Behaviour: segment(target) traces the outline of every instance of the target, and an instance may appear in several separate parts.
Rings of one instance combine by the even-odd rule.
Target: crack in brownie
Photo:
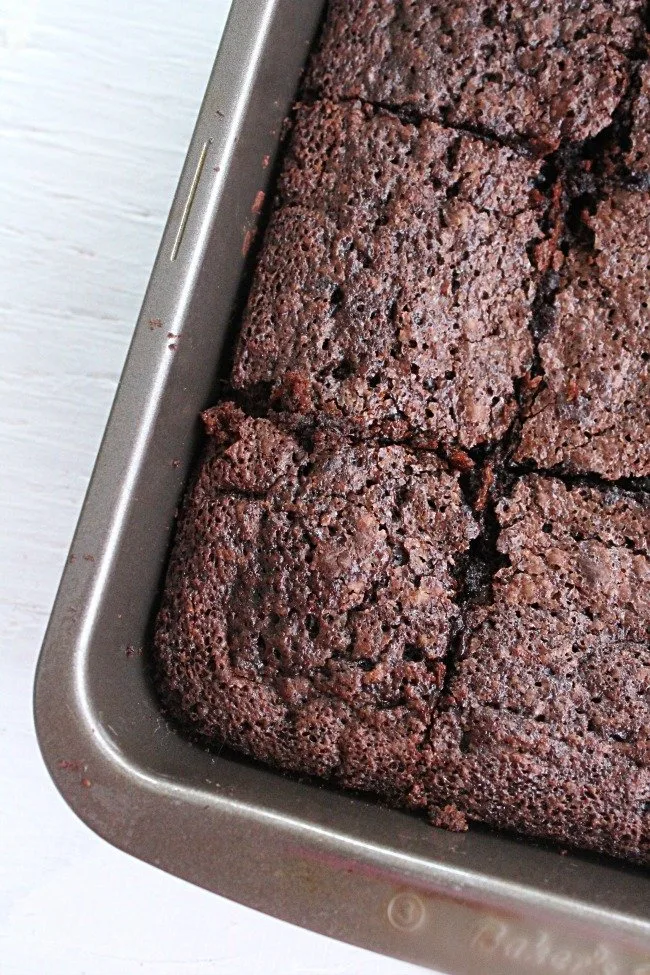
[[[528,325],[538,275],[528,254],[541,236],[542,196],[534,187],[541,164],[503,147],[426,122],[417,127],[362,105],[319,104],[299,111],[296,129],[280,183],[281,205],[271,220],[245,316],[232,377],[233,386],[244,391],[261,383],[270,384],[276,404],[298,416],[330,423],[344,434],[385,436],[397,440],[418,434],[469,448],[504,435],[516,412],[515,386],[531,365],[532,341]]]
[[[373,102],[414,109],[424,115],[457,127],[469,126],[509,139],[524,138],[548,152],[562,140],[581,141],[607,127],[629,78],[629,54],[634,51],[645,4],[639,0],[497,0],[486,2],[467,0],[431,4],[410,0],[332,0],[319,50],[314,57],[307,88],[325,97],[337,99],[361,98]]]
[[[650,315],[648,308],[650,281],[650,197],[645,193],[616,188],[600,202],[594,216],[584,212],[583,219],[593,235],[593,246],[574,248],[561,272],[561,282],[555,297],[554,324],[539,346],[544,383],[530,407],[515,460],[534,462],[538,467],[548,469],[560,465],[570,472],[593,472],[611,480],[627,477],[644,477],[650,474]]]
[[[497,549],[508,562],[494,576],[491,602],[468,610],[462,652],[449,690],[455,709],[449,715],[449,738],[439,735],[428,753],[424,782],[435,804],[456,806],[459,813],[494,825],[618,855],[648,859],[650,855],[650,641],[650,500],[647,496],[566,485],[555,479],[530,476],[518,481],[511,495],[496,506],[500,530]]]

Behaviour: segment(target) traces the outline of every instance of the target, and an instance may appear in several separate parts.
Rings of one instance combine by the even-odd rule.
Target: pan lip
[[[147,447],[150,415],[154,412],[173,359],[166,344],[156,352],[143,355],[137,340],[154,328],[162,328],[160,313],[163,304],[166,326],[175,339],[174,324],[182,318],[211,228],[211,221],[224,190],[224,175],[237,141],[238,123],[249,99],[256,66],[274,16],[284,3],[296,0],[231,0],[230,8],[142,302],[47,623],[34,673],[32,703],[34,730],[43,761],[55,785],[72,810],[87,825],[117,847],[123,847],[109,829],[88,816],[76,790],[70,790],[58,774],[66,744],[60,728],[52,733],[50,718],[52,710],[65,696],[65,707],[73,717],[77,740],[82,740],[104,767],[125,770],[138,779],[136,767],[112,748],[93,717],[86,690],[86,670],[97,605],[106,579],[110,575],[122,527],[123,499],[129,493],[142,451]],[[104,468],[124,433],[122,425],[126,396],[124,388],[135,372],[142,394],[138,412],[127,406],[125,410],[135,428],[135,438],[127,445],[128,463],[120,490],[115,492],[105,510],[97,502]],[[89,548],[90,537],[97,555],[78,560],[74,553]],[[56,656],[60,665],[56,682],[49,671]],[[170,785],[160,777],[157,784],[166,788]],[[101,524],[95,525],[98,513],[104,516]],[[105,747],[96,748],[101,739]]]
[[[163,275],[170,293],[167,309],[170,323],[180,319],[202,257],[219,196],[224,190],[223,174],[212,164],[227,160],[253,78],[253,68],[263,47],[272,18],[281,4],[300,4],[301,0],[232,0],[232,5],[141,310],[70,551],[83,549],[90,537],[98,554],[94,561],[67,560],[40,653],[34,684],[34,721],[40,750],[53,782],[72,810],[86,825],[116,847],[170,873],[206,887],[200,879],[192,879],[190,866],[156,858],[144,846],[137,826],[129,833],[92,791],[63,773],[61,756],[83,743],[84,760],[101,770],[110,786],[110,797],[123,800],[142,820],[155,818],[160,807],[185,802],[189,820],[208,814],[215,826],[241,819],[267,830],[293,836],[305,850],[333,849],[352,862],[377,866],[412,889],[428,888],[453,902],[465,896],[484,906],[495,905],[522,912],[539,912],[593,928],[607,926],[619,936],[650,942],[650,918],[604,908],[568,895],[443,862],[400,851],[397,845],[375,843],[340,829],[321,826],[298,812],[291,816],[275,811],[269,799],[253,802],[167,778],[140,765],[117,748],[107,734],[88,694],[87,667],[99,600],[114,563],[122,530],[123,504],[148,441],[150,423],[172,360],[166,347],[144,361],[137,343],[151,326],[154,306],[151,299]],[[97,485],[117,437],[123,435],[124,386],[136,367],[143,389],[139,414],[130,416],[137,436],[128,446],[124,483],[112,494],[101,523],[97,523]],[[217,90],[220,94],[217,130],[211,97]],[[351,931],[341,938],[373,947]],[[301,926],[320,930],[311,918]],[[204,178],[212,163],[211,179]],[[265,913],[275,914],[269,903]]]

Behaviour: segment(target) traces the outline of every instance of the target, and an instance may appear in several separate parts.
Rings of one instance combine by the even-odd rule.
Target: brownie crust
[[[443,686],[448,645],[459,622],[454,569],[479,529],[463,498],[456,474],[430,452],[414,453],[401,447],[317,442],[310,454],[268,420],[249,418],[229,403],[206,414],[210,438],[206,455],[182,515],[158,622],[156,645],[160,691],[169,711],[204,740],[228,743],[253,756],[288,769],[322,775],[405,802],[412,783],[419,748],[433,720],[434,707]]]
[[[650,475],[650,313],[647,306],[650,286],[650,195],[620,187],[600,202],[595,216],[582,215],[593,236],[593,246],[574,249],[561,274],[561,283],[555,300],[553,329],[539,344],[544,382],[530,407],[515,460],[532,462],[541,469],[560,467],[570,472],[591,472],[611,480],[627,477],[641,478]]]
[[[629,56],[641,31],[642,3],[635,0],[498,0],[487,3],[464,0],[437,5],[409,0],[332,0],[321,44],[312,65],[307,86],[321,97],[339,99],[360,98],[371,102],[410,109],[451,126],[479,128],[505,139],[524,139],[546,152],[556,147],[561,141],[582,141],[607,127],[629,81]]]
[[[646,0],[458,0],[440,5],[422,0],[332,0],[293,119],[237,345],[228,396],[233,398],[204,413],[207,447],[182,509],[155,633],[155,678],[166,713],[197,742],[238,751],[282,770],[372,792],[391,805],[426,810],[433,824],[460,831],[475,822],[650,865],[650,191],[648,18]]]
[[[630,173],[635,177],[641,180],[647,186],[650,175],[650,62],[645,62],[641,67],[639,73],[639,92],[634,102],[632,110],[632,123],[630,133],[630,145],[625,157],[625,162]]]
[[[557,479],[531,476],[518,481],[511,496],[498,504],[498,551],[508,564],[494,575],[492,599],[468,612],[462,655],[450,686],[449,733],[443,750],[434,743],[427,755],[430,793],[437,804],[454,806],[467,817],[531,835],[623,856],[647,859],[650,853],[650,501],[645,495],[577,486],[570,488]]]
[[[281,205],[270,222],[243,324],[232,377],[234,387],[243,391],[266,383],[277,406],[310,421],[328,424],[345,435],[386,436],[396,440],[416,436],[469,448],[505,435],[516,410],[516,385],[532,364],[532,341],[528,325],[539,275],[532,258],[535,243],[544,236],[539,222],[545,207],[533,184],[540,174],[539,163],[491,143],[425,122],[419,128],[359,104],[340,106],[320,103],[300,111],[280,186]]]
[[[650,646],[650,506],[645,496],[564,485],[559,479],[524,477],[497,507],[499,569],[487,596],[459,608],[459,578],[480,528],[459,487],[459,477],[431,452],[388,446],[317,441],[307,451],[271,420],[249,418],[230,403],[205,414],[211,441],[181,518],[156,633],[157,683],[167,711],[197,737],[214,745],[223,743],[280,768],[375,792],[390,803],[426,809],[434,822],[457,829],[474,820],[567,844],[646,861],[650,853]]]

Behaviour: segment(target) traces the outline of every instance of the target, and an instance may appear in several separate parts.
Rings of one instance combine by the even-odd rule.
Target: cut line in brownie
[[[639,0],[542,0],[533,4],[526,0],[493,0],[489,3],[466,0],[433,5],[425,0],[333,0],[308,78],[308,87],[317,94],[337,100],[354,98],[408,108],[452,126],[467,126],[489,131],[505,139],[523,138],[547,151],[563,141],[581,141],[606,128],[629,80],[630,58],[641,32],[645,4]]]
[[[650,281],[650,196],[644,192],[616,189],[600,202],[594,217],[586,213],[582,216],[593,237],[593,247],[577,247],[567,259],[555,299],[553,327],[540,343],[539,351],[544,383],[529,409],[515,459],[546,469],[560,467],[570,472],[592,472],[610,480],[650,475],[650,315],[648,308]]]
[[[431,452],[414,453],[399,446],[355,445],[318,439],[309,454],[267,419],[250,419],[229,403],[205,415],[211,441],[180,520],[155,639],[160,692],[169,712],[206,741],[223,742],[284,769],[330,777],[343,784],[376,791],[385,797],[407,804],[416,764],[443,685],[447,651],[459,617],[455,568],[479,530],[459,488],[458,476]]]
[[[417,127],[360,104],[338,106],[327,103],[301,109],[280,184],[281,207],[271,218],[255,275],[235,359],[232,382],[239,391],[268,383],[275,404],[284,410],[355,436],[383,436],[397,440],[420,434],[467,448],[504,436],[516,412],[515,386],[531,365],[533,352],[528,326],[539,274],[532,262],[547,201],[535,186],[542,164],[506,148],[426,122]]]
[[[166,710],[204,742],[227,745],[287,771],[320,776],[343,785],[372,791],[394,804],[427,809],[434,823],[461,830],[469,819],[553,841],[644,861],[650,860],[650,502],[642,495],[566,486],[558,479],[526,476],[497,507],[499,553],[506,564],[496,572],[490,597],[482,604],[466,604],[455,580],[479,532],[453,473],[431,452],[318,438],[309,453],[268,419],[251,419],[228,403],[205,414],[211,441],[181,517],[156,632],[157,681]],[[457,656],[449,673],[451,647]]]
[[[509,563],[495,574],[492,602],[469,610],[463,648],[449,691],[456,708],[449,716],[449,736],[438,735],[428,753],[425,778],[437,805],[449,804],[470,818],[531,835],[622,856],[650,858],[650,498],[618,491],[566,486],[557,479],[528,476],[516,484],[511,497],[496,506],[500,530],[498,550]]]

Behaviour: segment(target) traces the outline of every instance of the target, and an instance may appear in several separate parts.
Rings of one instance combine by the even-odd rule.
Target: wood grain
[[[37,751],[31,719],[31,690],[38,649],[204,87],[229,6],[229,0],[0,0],[0,577],[0,688],[2,695],[0,729],[0,969],[8,975],[129,975],[133,972],[258,975],[400,973],[416,970],[285,925],[192,887],[121,854],[87,831],[66,807],[48,780]]]

